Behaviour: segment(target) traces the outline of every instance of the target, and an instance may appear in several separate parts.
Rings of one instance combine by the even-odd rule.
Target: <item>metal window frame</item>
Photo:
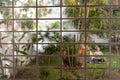
[[[9,57],[13,57],[13,61],[14,59],[15,61],[14,57],[17,55],[14,55],[14,45],[16,44],[20,45],[21,44],[36,44],[36,55],[28,55],[31,57],[36,57],[36,63],[35,67],[37,78],[36,76],[36,80],[39,80],[39,75],[38,68],[41,68],[41,66],[39,66],[39,56],[45,56],[43,57],[47,56],[51,56],[51,55],[39,55],[38,50],[38,45],[41,44],[59,44],[60,46],[60,53],[62,53],[62,45],[65,44],[73,44],[72,42],[70,43],[63,43],[62,40],[62,32],[80,32],[80,31],[85,33],[85,42],[83,43],[78,43],[78,42],[74,44],[85,44],[85,48],[87,44],[108,44],[109,46],[109,52],[110,54],[104,57],[109,57],[109,67],[105,69],[108,69],[109,71],[109,75],[111,75],[111,71],[113,68],[111,66],[111,57],[120,57],[120,56],[111,55],[112,51],[111,51],[112,49],[111,48],[112,44],[120,44],[118,43],[112,43],[111,40],[111,36],[112,32],[116,32],[116,31],[120,32],[120,30],[112,30],[111,26],[112,24],[112,20],[115,19],[120,19],[118,18],[113,18],[112,15],[112,7],[116,7],[118,5],[113,5],[112,3],[109,5],[87,5],[87,0],[84,0],[84,5],[64,5],[62,4],[63,0],[60,0],[60,5],[58,6],[39,6],[38,4],[38,0],[36,0],[36,6],[15,6],[14,4],[14,0],[12,0],[12,6],[1,6],[1,8],[8,8],[12,9],[13,18],[11,19],[7,19],[11,21],[12,21],[13,30],[11,31],[0,31],[1,32],[11,32],[14,34],[11,36],[14,36],[15,32],[36,32],[36,38],[38,38],[38,36],[37,36],[39,32],[60,32],[60,42],[58,43],[39,43],[38,40],[34,43],[15,43],[13,39],[13,43],[0,43],[5,45],[9,44],[13,45],[13,54],[12,56],[10,55],[5,55],[5,57],[9,56]],[[87,11],[87,7],[104,7],[106,6],[110,8],[110,15],[109,17],[101,18],[88,18],[86,17]],[[62,8],[64,7],[84,7],[85,9],[85,14],[84,18],[63,18],[62,15]],[[109,43],[87,43],[86,38],[87,32],[108,32],[109,34]],[[86,23],[88,19],[108,19],[109,21],[109,29],[107,30],[87,30],[86,28],[86,24],[88,23]],[[14,21],[16,20],[35,20],[36,22],[36,31],[14,31]],[[60,20],[60,30],[56,31],[42,31],[38,30],[38,20]],[[38,15],[38,8],[42,8],[43,7],[59,7],[60,9],[60,18],[39,18]],[[84,21],[84,25],[85,29],[83,30],[78,30],[72,31],[74,30],[69,30],[63,31],[62,28],[62,21],[65,20],[73,20],[76,19],[83,19]],[[14,16],[14,9],[16,8],[35,8],[36,10],[36,18],[19,19],[16,19]],[[88,69],[99,69],[99,68],[87,68],[86,63],[85,61],[85,66],[84,68],[76,67],[67,67],[67,68],[62,66],[62,60],[61,62],[61,63],[59,67],[49,66],[43,66],[46,68],[50,69],[54,69],[56,68],[60,70],[60,77],[62,77],[63,73],[62,74],[63,69],[72,69],[70,70],[83,69],[84,71],[84,78],[85,76],[84,80],[87,80],[87,74],[86,76],[87,70]],[[13,69],[13,80],[17,80],[19,79],[16,79],[15,74],[17,67],[16,68],[14,64],[13,67],[9,67]],[[63,55],[61,54],[58,56],[62,59]],[[85,56],[82,56],[86,58],[88,55],[85,54]],[[33,68],[34,67],[30,67],[24,67],[27,68]],[[111,79],[111,76],[109,76],[109,80]],[[21,56],[23,55],[18,55],[18,57]],[[4,67],[4,68],[8,68],[8,67]],[[21,79],[19,80],[23,80],[25,79]],[[119,66],[118,69],[120,69]],[[55,55],[52,55],[52,57],[53,56]],[[101,69],[103,68],[100,68],[100,70]],[[2,20],[1,18],[0,20]],[[115,69],[117,69],[116,67]]]

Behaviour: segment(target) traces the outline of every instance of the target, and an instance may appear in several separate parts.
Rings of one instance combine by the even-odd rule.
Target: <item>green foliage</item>
[[[22,24],[22,28],[28,27],[26,28],[30,29],[34,29],[35,27],[35,23],[33,21],[25,20],[27,21],[22,21],[21,24]]]
[[[15,51],[24,55],[28,55],[28,53],[24,51],[19,50],[15,50]]]
[[[35,4],[34,0],[28,0],[28,2],[24,4],[27,6],[34,6]]]
[[[51,56],[47,57],[44,57],[43,60],[40,56],[40,60],[38,61],[40,61],[40,65],[43,66],[59,66],[61,62],[60,59],[60,57],[58,56]]]
[[[75,5],[77,2],[77,0],[63,0],[64,4],[71,5]]]
[[[13,61],[7,58],[4,58],[1,60],[6,61],[13,63]]]
[[[54,44],[52,45],[53,44],[49,45],[48,46],[43,49],[45,49],[45,53],[48,54],[52,54],[57,52],[58,50],[59,52],[59,46],[55,46]]]
[[[69,66],[72,67],[80,65],[78,64],[77,63],[77,62],[74,56],[72,56],[76,54],[77,45],[75,48],[75,45],[69,44],[67,45],[66,43],[64,46],[63,44],[63,49],[62,49],[64,53],[63,54],[67,57],[63,57],[63,62],[65,66]]]
[[[72,7],[68,8],[70,7],[66,8],[65,10],[65,14],[69,17],[73,17],[73,12],[74,8],[70,8]]]
[[[70,36],[63,36],[63,42],[70,42],[72,40],[68,37]]]
[[[32,42],[36,42],[37,41],[36,36],[36,34],[32,34],[32,39],[31,37],[32,41]]]
[[[0,40],[2,40],[8,37],[9,36],[2,36],[4,37],[0,38]]]
[[[41,69],[40,72],[40,78],[44,80],[47,80],[49,75],[50,75],[49,71],[44,69]]]
[[[55,23],[51,23],[51,24],[50,27],[51,25],[50,29],[57,29],[59,26],[59,22],[53,22]]]

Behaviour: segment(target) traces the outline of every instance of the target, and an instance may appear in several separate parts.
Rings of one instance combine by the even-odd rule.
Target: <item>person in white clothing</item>
[[[94,55],[103,55],[103,53],[101,52],[99,47],[97,47],[95,52]]]
[[[99,56],[102,56],[104,54],[101,52],[99,47],[96,48],[96,51],[94,52],[95,57],[93,58],[93,62],[95,62],[95,63],[104,62],[104,58],[103,57],[99,57]],[[98,55],[98,56],[97,55]],[[97,57],[96,56],[97,56]]]

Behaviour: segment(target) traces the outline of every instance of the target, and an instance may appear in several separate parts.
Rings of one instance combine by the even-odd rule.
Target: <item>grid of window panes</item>
[[[11,80],[11,79],[18,80],[18,79],[23,80],[77,80],[118,80],[120,75],[120,44],[120,20],[119,15],[120,17],[120,1],[118,0],[60,0],[0,0],[0,79],[4,79]],[[100,50],[99,52],[98,47]]]

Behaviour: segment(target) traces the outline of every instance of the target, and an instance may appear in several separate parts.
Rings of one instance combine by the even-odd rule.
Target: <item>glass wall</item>
[[[119,25],[120,20],[119,15],[120,17],[120,1],[116,0],[112,1],[113,0],[0,0],[0,79],[5,79],[9,80],[13,79],[16,80],[21,79],[26,80],[118,80],[120,73],[120,66],[119,62],[120,56],[120,29]]]

